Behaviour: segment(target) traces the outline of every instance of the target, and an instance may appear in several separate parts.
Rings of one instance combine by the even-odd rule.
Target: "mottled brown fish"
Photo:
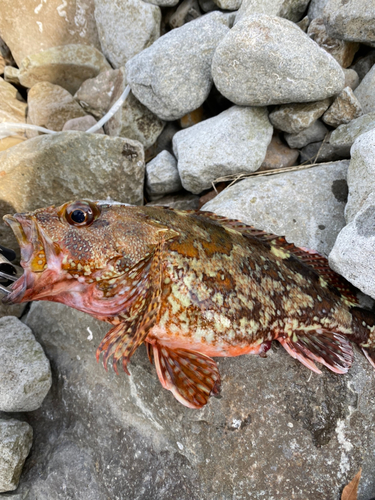
[[[114,325],[98,347],[97,358],[102,354],[105,368],[110,357],[117,372],[117,363],[121,361],[125,372],[132,354],[142,342],[146,343],[150,360],[154,359],[159,380],[183,404],[192,408],[199,408],[206,404],[210,395],[217,395],[220,388],[220,377],[216,363],[211,357],[250,354],[265,355],[273,340],[278,340],[289,353],[313,371],[321,373],[314,362],[320,362],[336,373],[346,373],[354,359],[350,339],[359,345],[375,368],[375,315],[358,307],[350,286],[345,280],[330,270],[325,259],[314,252],[294,247],[282,238],[264,233],[253,228],[206,212],[186,212],[166,208],[129,206],[84,200],[65,204],[58,208],[50,207],[26,214],[6,215],[4,220],[13,230],[20,244],[24,275],[12,285],[11,294],[4,299],[8,304],[36,300],[45,300],[61,302]]]

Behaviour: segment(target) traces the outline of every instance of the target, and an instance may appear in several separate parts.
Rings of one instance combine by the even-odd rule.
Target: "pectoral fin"
[[[295,330],[291,336],[282,336],[277,339],[291,356],[299,361],[313,371],[320,374],[321,372],[317,367],[314,362],[318,362],[324,365],[332,371],[340,374],[347,373],[353,361],[353,352],[351,344],[343,335],[322,329],[303,331],[301,330]]]
[[[160,381],[163,387],[171,391],[177,400],[185,406],[198,409],[204,406],[207,402],[210,395],[215,395],[219,394],[220,388],[220,376],[216,362],[213,359],[198,352],[194,352],[182,349],[171,349],[163,345],[155,344],[153,348],[154,359],[157,372]]]

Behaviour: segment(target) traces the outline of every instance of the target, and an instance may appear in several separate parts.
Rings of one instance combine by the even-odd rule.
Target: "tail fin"
[[[356,307],[352,307],[350,311],[353,318],[352,324],[353,334],[349,337],[360,346],[364,354],[375,370],[375,314],[370,311]]]

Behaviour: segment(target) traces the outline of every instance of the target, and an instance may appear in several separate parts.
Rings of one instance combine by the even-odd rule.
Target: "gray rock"
[[[375,128],[375,112],[365,114],[345,125],[346,124],[341,125],[335,130],[332,133],[329,141],[332,146],[337,147],[346,148],[348,151],[352,145],[357,137],[366,132]]]
[[[26,307],[26,303],[22,304],[6,305],[1,303],[1,300],[0,302],[0,318],[4,317],[5,316],[14,316],[18,318],[20,318],[24,312]]]
[[[202,207],[202,210],[212,211],[220,215],[239,220],[255,227],[274,234],[285,236],[288,241],[300,246],[313,249],[324,255],[328,255],[339,231],[345,226],[344,209],[347,198],[347,189],[346,178],[349,161],[342,161],[335,163],[329,163],[310,169],[283,173],[268,177],[254,177],[243,180],[221,192],[217,197]]]
[[[311,143],[304,147],[300,151],[300,163],[314,163],[331,162],[344,159],[350,159],[350,146],[344,144],[342,145],[332,145],[330,141],[331,133],[329,133],[322,141]]]
[[[26,119],[27,105],[21,95],[15,87],[9,83],[5,81],[0,76],[0,122],[25,123]],[[18,130],[13,130],[13,133],[17,133],[20,137],[24,136],[24,129],[20,129]]]
[[[148,148],[153,145],[164,128],[165,122],[161,120],[145,106],[130,92],[124,103],[111,119],[104,126],[107,135],[112,136],[117,136],[132,139],[141,142],[144,147]],[[115,83],[109,107],[113,106],[125,89],[127,85],[126,73],[124,68],[120,68]]]
[[[301,19],[302,20],[297,23],[296,23],[301,30],[305,33],[307,32],[310,22],[310,20],[308,16],[305,16],[305,17]]]
[[[190,22],[200,17],[201,15],[200,8],[198,0],[183,0],[179,5],[173,14],[170,16],[168,24],[173,29],[179,28],[185,24]]]
[[[335,38],[343,39],[349,41],[364,43],[375,43],[375,18],[373,14],[373,4],[372,0],[328,0],[323,12],[323,17],[326,28],[329,35]]]
[[[52,382],[50,365],[41,346],[35,339],[29,327],[13,316],[0,318],[0,356],[2,361],[0,368],[0,411],[13,412],[36,410],[40,407],[51,386]]]
[[[216,3],[212,0],[198,0],[200,9],[205,13],[215,11],[213,10],[218,10],[218,7]]]
[[[66,131],[70,130],[81,131],[85,132],[98,123],[93,116],[89,115],[85,116],[71,119],[66,122],[61,131]],[[104,134],[103,128],[102,127],[95,133]]]
[[[133,204],[143,204],[143,188],[145,167],[143,147],[139,142],[121,138],[114,138],[99,134],[87,134],[80,132],[69,131],[51,135],[40,136],[29,140],[0,153],[0,160],[3,174],[0,185],[0,217],[8,213],[25,212],[54,204],[58,205],[70,200],[85,198],[94,199],[104,199],[108,196],[118,201]],[[18,248],[9,228],[0,224],[0,240],[3,245],[12,248]]]
[[[160,7],[172,7],[178,4],[179,2],[179,0],[145,0],[147,4],[148,3],[152,3],[150,4],[156,5]]]
[[[300,132],[296,134],[285,134],[284,137],[290,148],[302,148],[307,145],[314,142],[322,141],[328,132],[327,128],[320,120],[316,120],[312,125]]]
[[[309,6],[307,14],[310,20],[312,20],[316,18],[322,17],[323,12],[324,8],[328,1],[329,0],[312,0],[309,4]]]
[[[218,46],[213,59],[212,72],[215,85],[221,93],[235,104],[253,106],[263,106],[273,104],[311,102],[323,100],[342,91],[344,84],[344,73],[335,59],[312,40],[295,24],[285,19],[263,15],[245,16],[245,17],[233,27]]]
[[[59,304],[37,303],[32,305],[27,321],[45,347],[56,371],[55,386],[41,409],[27,416],[36,433],[33,457],[15,495],[41,500],[64,500],[68,497],[89,500],[123,499],[125,490],[127,498],[151,499],[207,500],[240,498],[262,500],[266,490],[268,498],[325,499],[338,498],[343,488],[363,466],[359,500],[367,500],[373,496],[375,468],[373,453],[375,445],[374,400],[375,382],[372,368],[356,348],[353,365],[347,375],[337,376],[324,368],[321,376],[312,373],[280,348],[270,350],[266,360],[254,355],[218,359],[223,381],[221,399],[212,398],[204,410],[190,410],[179,404],[170,393],[162,388],[143,348],[138,349],[130,365],[131,377],[121,374],[117,377],[111,369],[107,374],[95,361],[95,350],[107,330],[107,325]]]
[[[5,419],[0,417],[0,493],[16,490],[24,463],[31,449],[33,437],[33,431],[31,426],[25,422],[21,422],[14,419]]]
[[[195,210],[199,208],[200,200],[199,196],[188,193],[182,193],[178,194],[174,194],[165,196],[155,201],[148,202],[146,206],[167,206],[171,208],[182,210]]]
[[[173,155],[172,155],[167,151],[163,151],[146,165],[146,189],[149,196],[153,199],[162,197],[163,195],[176,192],[182,189],[181,183],[177,167],[177,162]]]
[[[242,0],[242,3],[236,17],[236,22],[245,17],[254,15],[255,14],[266,14],[272,16],[278,16],[289,20],[295,22],[299,21],[302,17],[310,0],[297,0],[293,1],[287,0]]]
[[[174,120],[199,107],[206,99],[212,86],[211,63],[214,51],[217,45],[229,30],[226,16],[218,12],[212,12],[179,28],[171,31],[160,38],[150,47],[143,51],[128,62],[126,66],[128,81],[135,96],[154,113],[163,120]]]
[[[375,64],[371,69],[365,76],[359,85],[354,92],[356,97],[359,101],[363,109],[364,114],[365,113],[375,112]]]
[[[264,160],[267,148],[272,138],[272,127],[269,122],[266,108],[249,108],[234,106],[214,117],[174,134],[173,145],[175,155],[178,161],[178,169],[183,187],[192,193],[197,194],[211,187],[211,183],[217,178],[230,174],[234,175],[245,172],[252,172],[258,169]]]
[[[353,69],[351,68],[347,68],[349,69],[344,69],[345,81],[345,86],[344,88],[349,86],[352,90],[355,90],[358,86],[360,82],[359,76],[357,72]]]
[[[365,76],[368,73],[375,63],[375,50],[373,50],[367,55],[359,58],[351,67],[353,69],[357,72],[358,76],[361,81]]]
[[[241,4],[243,0],[214,0],[220,9],[232,11],[232,10],[237,11],[241,6]]]
[[[325,123],[331,126],[336,127],[342,124],[346,124],[357,118],[363,114],[362,107],[360,103],[350,87],[346,87],[336,98],[333,103],[323,116],[322,118]]]
[[[330,105],[330,99],[324,99],[326,100],[304,104],[289,104],[278,107],[269,114],[269,118],[274,127],[290,134],[297,134],[308,128],[319,118],[320,118]]]
[[[151,45],[160,35],[161,12],[158,6],[138,0],[124,0],[120,2],[115,2],[104,0],[94,0],[95,4],[95,17],[98,29],[101,46],[103,52],[112,65],[116,68],[123,66],[127,61],[140,52]]]

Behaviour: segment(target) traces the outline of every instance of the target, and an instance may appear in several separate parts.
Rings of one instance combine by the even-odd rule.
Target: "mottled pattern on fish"
[[[258,231],[251,227],[204,212],[189,212],[153,207],[132,207],[82,201],[4,218],[12,226],[20,243],[25,274],[22,282],[16,284],[8,301],[45,300],[59,301],[91,314],[114,325],[98,347],[97,358],[102,351],[105,368],[110,357],[117,372],[117,363],[121,361],[126,372],[130,357],[142,342],[146,342],[150,359],[154,359],[160,381],[183,404],[195,408],[203,407],[209,396],[219,393],[220,379],[216,364],[210,357],[257,353],[264,357],[272,340],[277,339],[291,355],[319,374],[318,361],[337,373],[345,373],[351,365],[353,354],[349,339],[360,345],[375,368],[375,316],[358,308],[350,285],[328,268],[327,261],[314,252],[294,247],[281,238]],[[83,215],[88,217],[82,222],[77,222]]]

